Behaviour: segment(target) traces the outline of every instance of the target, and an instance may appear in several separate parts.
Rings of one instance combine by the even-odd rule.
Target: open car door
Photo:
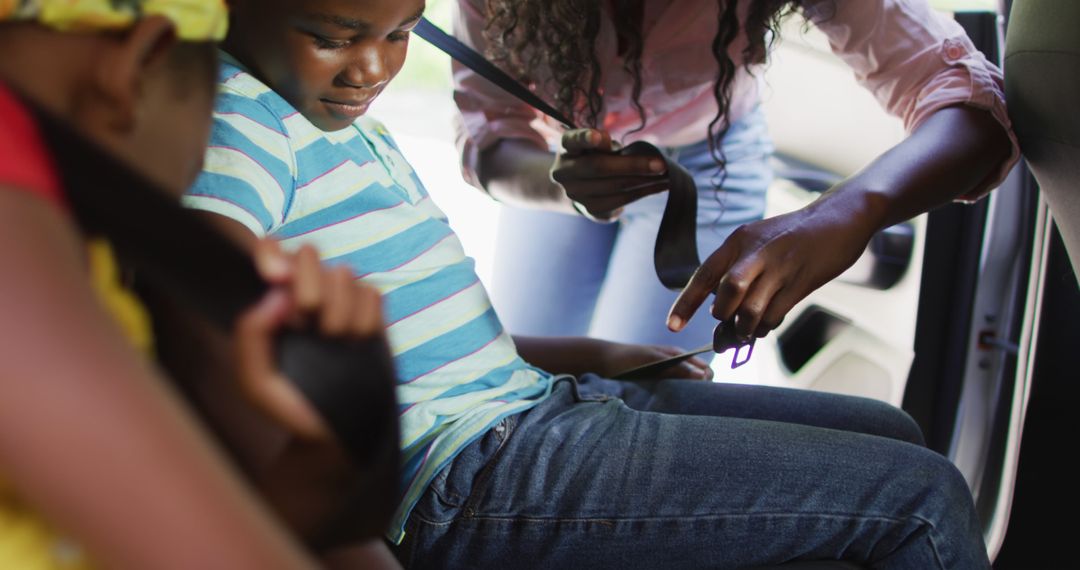
[[[992,560],[1001,551],[996,568],[1064,568],[1068,559],[1054,559],[1062,550],[1038,545],[1045,540],[1046,520],[1037,518],[1061,494],[1076,495],[1061,475],[1049,474],[1063,421],[1063,399],[1077,392],[1066,376],[1076,380],[1080,350],[1066,347],[1064,339],[1080,339],[1080,295],[1046,207],[1030,174],[1020,165],[990,197],[972,205],[950,205],[879,233],[856,266],[797,305],[774,335],[758,344],[755,373],[763,383],[873,397],[903,407],[921,424],[931,447],[949,457],[963,472],[975,496]],[[856,85],[850,69],[830,52],[824,36],[796,18],[786,24],[766,77],[766,110],[777,149],[777,181],[769,194],[769,216],[799,208],[903,138],[902,124],[885,114],[870,94]],[[931,3],[952,14],[990,61],[1001,63],[1008,5],[994,0],[940,0]]]

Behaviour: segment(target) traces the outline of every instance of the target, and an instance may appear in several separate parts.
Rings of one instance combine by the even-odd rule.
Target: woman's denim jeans
[[[408,519],[406,540],[396,552],[408,568],[531,568],[578,569],[739,568],[797,560],[846,559],[885,569],[981,569],[990,568],[971,496],[962,476],[947,459],[923,447],[919,428],[906,414],[884,403],[858,398],[783,389],[689,381],[619,382],[587,375],[579,381],[559,380],[549,398],[530,411],[507,418],[463,451],[435,480]]]

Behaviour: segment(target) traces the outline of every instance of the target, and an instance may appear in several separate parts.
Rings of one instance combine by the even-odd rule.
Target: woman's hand
[[[936,111],[906,139],[804,209],[741,227],[706,261],[672,307],[668,323],[670,330],[679,331],[711,292],[716,292],[712,314],[721,321],[736,318],[736,331],[743,336],[763,336],[780,324],[792,307],[817,288],[836,277],[854,263],[876,231],[911,218],[962,195],[983,189],[994,173],[1011,155],[1009,135],[989,112],[966,106],[953,106]]]
[[[810,293],[840,274],[856,261],[873,235],[876,224],[854,210],[853,203],[830,199],[828,195],[798,211],[741,226],[701,266],[673,305],[668,318],[668,328],[679,332],[711,293],[716,293],[712,308],[712,315],[723,322],[735,319],[736,333],[741,337],[763,337],[778,326],[793,307]]]
[[[239,318],[234,336],[235,350],[239,381],[245,395],[263,411],[295,435],[308,440],[327,440],[331,437],[325,424],[300,392],[277,368],[274,357],[274,338],[284,327],[314,327],[325,337],[367,337],[382,333],[381,298],[373,289],[358,284],[348,267],[324,268],[314,247],[304,245],[294,254],[285,254],[275,240],[261,240],[255,244],[253,254],[258,271],[273,286],[263,299]]]
[[[565,132],[562,141],[564,152],[558,155],[551,169],[551,178],[562,186],[569,198],[581,206],[587,215],[598,221],[611,221],[618,217],[624,206],[646,196],[666,189],[666,166],[662,160],[656,157],[622,156],[615,154],[616,148],[608,133],[593,129],[578,129]]]

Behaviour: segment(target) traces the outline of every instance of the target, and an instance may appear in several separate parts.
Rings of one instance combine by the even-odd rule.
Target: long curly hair
[[[547,77],[554,94],[553,105],[581,126],[596,127],[603,109],[600,65],[595,50],[600,26],[602,0],[485,0],[487,17],[484,34],[489,46],[487,55],[525,83],[534,83],[537,76]],[[710,47],[719,68],[713,91],[719,110],[709,125],[707,135],[710,151],[723,173],[724,159],[720,144],[730,125],[727,113],[731,103],[732,84],[740,67],[747,68],[763,61],[778,33],[779,24],[784,17],[807,4],[810,0],[716,0],[718,7],[717,31]],[[645,127],[648,119],[641,103],[643,37],[637,15],[642,13],[645,0],[615,0],[614,22],[622,50],[623,67],[632,79],[631,102],[641,119],[637,131]],[[730,49],[743,32],[748,42],[737,59],[731,56]],[[749,3],[745,23],[739,22],[740,3]]]

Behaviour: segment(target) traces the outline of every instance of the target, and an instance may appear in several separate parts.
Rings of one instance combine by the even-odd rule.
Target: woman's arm
[[[156,372],[127,343],[89,289],[79,238],[54,207],[33,196],[0,190],[0,257],[6,269],[0,283],[0,450],[0,472],[36,508],[83,544],[102,565],[113,568],[308,568],[314,565],[245,489]]]
[[[970,193],[985,185],[1012,153],[1009,134],[988,111],[962,106],[943,108],[929,117],[910,137],[805,208],[741,227],[705,262],[673,305],[668,323],[671,330],[680,331],[709,295],[716,292],[711,314],[722,321],[736,318],[736,329],[743,336],[764,336],[774,329],[797,302],[853,265],[875,232]]]
[[[668,326],[679,331],[711,292],[717,292],[712,314],[723,320],[735,319],[739,334],[765,336],[797,302],[853,264],[875,232],[955,199],[974,199],[993,189],[1020,156],[1005,108],[1001,73],[973,45],[957,22],[933,10],[925,0],[824,0],[809,2],[805,14],[828,36],[832,50],[852,68],[858,81],[875,95],[884,108],[902,119],[912,136],[804,209],[742,227],[708,259],[672,308]]]
[[[464,175],[472,184],[480,186],[496,199],[508,204],[575,214],[571,199],[578,201],[596,218],[606,219],[623,205],[662,188],[650,188],[651,192],[633,192],[628,195],[622,189],[647,183],[660,172],[651,168],[647,159],[619,157],[611,154],[611,143],[606,133],[595,131],[570,131],[563,140],[566,152],[557,155],[548,149],[550,143],[534,123],[539,112],[455,61],[452,65],[455,85],[455,101],[461,114],[461,120],[458,140]],[[482,54],[487,47],[485,6],[482,0],[457,0],[454,5],[454,32],[456,37]],[[595,133],[596,139],[591,141],[583,133]],[[548,137],[556,131],[548,129]]]

